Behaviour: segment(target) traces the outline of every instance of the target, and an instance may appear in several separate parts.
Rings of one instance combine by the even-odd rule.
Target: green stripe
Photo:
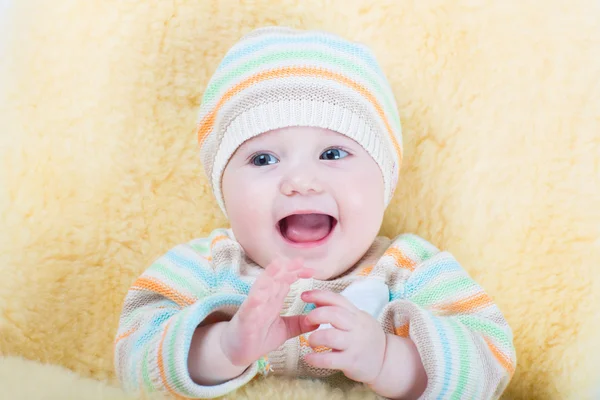
[[[153,271],[157,271],[161,275],[175,284],[174,289],[185,288],[188,292],[193,294],[196,298],[201,298],[209,293],[209,288],[202,286],[192,286],[190,282],[200,282],[204,283],[203,281],[192,277],[182,275],[176,272],[177,270],[169,267],[159,262],[153,263]],[[159,279],[165,284],[164,279],[156,278],[158,277],[149,276],[149,278]]]
[[[123,330],[125,332],[131,328],[130,326],[131,322],[133,322],[139,314],[144,313],[148,311],[149,310],[144,307],[139,307],[130,312],[130,313],[124,321],[123,324],[127,329]]]
[[[210,255],[210,244],[208,241],[204,240],[197,240],[190,243],[190,247],[199,253],[204,257],[206,257]]]
[[[148,354],[149,352],[147,347],[146,346],[144,353],[144,355],[142,365],[142,373],[145,387],[146,387],[148,392],[150,392],[154,391],[154,388],[151,381],[148,369],[149,367],[148,358]]]
[[[469,277],[461,276],[456,277],[436,284],[430,284],[411,297],[411,301],[423,307],[428,306],[443,299],[451,297],[462,291],[465,291],[477,286]]]
[[[407,235],[402,239],[411,245],[411,249],[416,253],[422,262],[430,258],[434,253],[429,251],[423,244],[424,240],[416,237],[413,235]]]
[[[146,314],[150,312],[165,312],[170,310],[175,311],[181,309],[176,304],[171,302],[172,307],[166,307],[163,309],[155,309],[151,306],[149,309],[148,305],[139,307],[133,310],[127,317],[124,321],[123,325],[128,328],[128,329],[124,329],[125,333],[131,326],[131,323],[135,321],[140,314]],[[144,315],[142,319],[146,319],[150,318],[148,315]],[[155,314],[150,314],[153,315]]]
[[[389,114],[397,125],[400,125],[399,118],[396,112],[393,112],[394,108],[389,98],[381,86],[369,73],[365,74],[366,71],[360,68],[355,64],[348,61],[324,52],[318,51],[286,51],[273,54],[269,53],[258,58],[252,59],[232,70],[228,71],[226,75],[219,79],[213,80],[203,95],[203,103],[214,98],[218,92],[222,90],[223,86],[228,85],[238,77],[254,70],[261,65],[279,61],[296,59],[303,60],[310,59],[334,64],[342,69],[347,74],[354,74],[363,77],[384,99],[384,106]]]
[[[452,399],[462,399],[467,382],[470,377],[469,360],[470,362],[470,354],[469,350],[473,351],[470,345],[470,341],[466,336],[463,328],[453,320],[448,318],[448,322],[451,326],[457,338],[460,357],[460,365],[458,375],[457,377],[458,381],[456,389],[452,394]]]
[[[177,337],[176,333],[180,332],[180,328],[182,320],[186,317],[188,313],[184,311],[177,318],[174,327],[171,327],[170,338],[168,346],[168,354],[170,355],[168,359],[168,366],[167,371],[170,385],[176,390],[184,393],[185,389],[182,384],[181,380],[177,379],[176,369],[175,362],[175,342]],[[163,355],[163,361],[165,358]],[[185,367],[184,370],[188,370]],[[164,347],[163,350],[164,353]]]
[[[495,339],[499,343],[506,349],[510,349],[512,346],[512,341],[510,337],[510,334],[503,330],[496,324],[492,322],[475,316],[467,315],[462,315],[455,318],[470,329],[474,331]]]

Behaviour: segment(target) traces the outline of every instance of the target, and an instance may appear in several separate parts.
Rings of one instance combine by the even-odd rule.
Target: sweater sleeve
[[[468,274],[449,253],[440,251],[425,240],[414,235],[403,235],[397,238],[385,254],[396,267],[397,279],[390,292],[391,301],[381,313],[380,320],[386,332],[410,338],[416,345],[428,377],[428,385],[421,399],[496,399],[503,393],[513,375],[516,364],[516,354],[513,344],[512,332],[501,312],[489,296]]]
[[[217,312],[233,315],[245,299],[250,286],[225,267],[212,267],[208,257],[203,256],[191,242],[174,248],[156,261],[132,284],[126,296],[114,345],[116,373],[125,391],[140,394],[148,394],[154,392],[166,392],[181,398],[212,398],[221,396],[245,384],[257,374],[259,362],[255,363],[240,376],[223,384],[212,386],[197,385],[190,377],[187,366],[187,362],[192,336],[196,328],[211,314]]]

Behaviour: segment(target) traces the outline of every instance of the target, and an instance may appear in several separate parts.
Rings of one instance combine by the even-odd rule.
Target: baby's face
[[[367,251],[380,229],[384,212],[384,185],[381,172],[377,164],[359,144],[344,135],[325,129],[308,127],[289,127],[265,133],[246,142],[238,148],[225,169],[222,184],[225,205],[234,235],[249,257],[264,268],[277,256],[303,259],[306,266],[315,269],[315,278],[324,280],[335,277],[353,266]]]

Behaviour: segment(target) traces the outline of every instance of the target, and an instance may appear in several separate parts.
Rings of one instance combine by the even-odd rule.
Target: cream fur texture
[[[505,399],[586,399],[599,392],[600,364],[600,86],[600,3],[595,0],[445,0],[356,0],[206,1],[29,0],[3,1],[0,28],[0,337],[0,394],[9,392],[11,399],[48,398],[125,398],[115,386],[111,348],[123,298],[129,285],[157,257],[173,246],[226,224],[202,175],[194,131],[195,116],[203,88],[224,52],[242,35],[259,26],[277,24],[328,30],[371,45],[389,78],[399,104],[407,153],[397,192],[387,213],[383,233],[415,232],[452,253],[498,303],[514,330],[519,362]],[[271,379],[253,383],[230,398],[288,399],[344,398],[319,383]],[[32,394],[32,383],[48,388]],[[368,399],[366,392],[357,390],[351,395]]]

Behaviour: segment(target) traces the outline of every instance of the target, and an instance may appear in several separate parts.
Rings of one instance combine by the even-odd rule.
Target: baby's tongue
[[[331,229],[331,221],[329,216],[322,214],[299,214],[295,215],[291,215],[283,220],[282,228],[282,232],[287,239],[294,242],[300,242],[300,243],[317,241],[326,237],[329,233]]]

